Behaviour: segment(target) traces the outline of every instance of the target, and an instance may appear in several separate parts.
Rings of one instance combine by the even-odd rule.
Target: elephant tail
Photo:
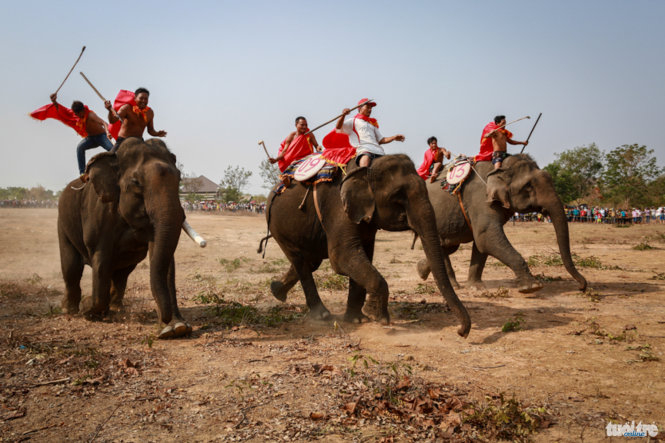
[[[415,244],[418,238],[418,233],[414,231],[414,235],[410,250],[413,250],[415,246]]]
[[[265,253],[264,242],[267,248],[267,242],[272,236],[272,234],[268,233],[267,235],[260,240],[260,242],[259,246],[257,250],[257,253],[264,253],[263,258],[265,257]]]

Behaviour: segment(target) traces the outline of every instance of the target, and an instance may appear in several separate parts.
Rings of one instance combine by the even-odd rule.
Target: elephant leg
[[[297,283],[299,279],[298,274],[294,266],[292,264],[287,271],[277,280],[273,280],[270,285],[270,289],[273,296],[278,300],[282,302],[286,302],[288,291]]]
[[[365,307],[365,311],[371,317],[378,321],[390,322],[390,316],[388,310],[388,304],[389,290],[387,282],[374,266],[363,250],[356,250],[357,253],[350,257],[346,254],[340,257],[332,258],[333,269],[337,269],[339,274],[346,275],[355,283],[350,288],[349,298],[352,304],[346,307],[353,313],[353,309],[359,305],[364,296],[363,292],[369,293],[369,298]],[[357,290],[356,285],[362,287],[363,291]]]
[[[539,281],[534,278],[529,269],[527,264],[523,258],[514,248],[510,243],[504,233],[502,227],[495,227],[486,231],[482,237],[474,238],[474,244],[481,253],[492,255],[510,268],[516,275],[518,282],[518,290],[523,293],[530,293],[540,290],[543,286]]]
[[[471,261],[469,269],[468,280],[469,284],[473,287],[480,289],[484,288],[482,281],[482,274],[487,260],[488,254],[480,252],[476,245],[475,240],[472,245],[472,250]]]
[[[299,280],[305,295],[307,305],[310,311],[309,316],[318,320],[325,320],[329,319],[331,315],[329,310],[325,306],[320,298],[312,273],[312,268],[317,269],[322,260],[311,263],[307,261],[299,254],[290,254],[286,253],[287,257],[292,264],[287,273],[282,277],[282,281],[287,288],[284,292],[285,293]],[[271,290],[274,285],[271,284]],[[292,273],[295,272],[295,277]]]
[[[79,313],[79,304],[81,300],[81,291],[80,282],[84,267],[84,261],[82,257],[73,245],[63,238],[60,243],[61,269],[66,288],[65,289],[65,294],[61,302],[61,306],[64,313],[75,314]]]
[[[111,276],[109,263],[101,257],[101,253],[95,253],[92,260],[93,264],[92,287],[92,297],[83,299],[83,314],[90,320],[101,320],[109,311],[111,283]]]
[[[162,317],[162,324],[165,325],[159,333],[159,339],[183,337],[192,333],[192,326],[184,319],[179,310],[176,296],[175,273],[175,262],[172,258],[169,267],[167,277],[167,282],[169,299],[169,303],[171,308],[171,312]]]
[[[352,278],[349,278],[349,289],[346,312],[344,318],[345,321],[352,322],[356,321],[360,323],[368,317],[362,313],[362,309],[366,301],[367,289]],[[372,262],[373,258],[375,239],[375,233],[370,232],[363,243],[363,248],[368,259]]]
[[[288,291],[299,281],[298,273],[292,264],[285,274],[277,280],[272,281],[270,285],[271,292],[274,297],[280,301],[285,302],[287,298]],[[321,259],[310,263],[310,272],[315,272],[319,267],[322,261]]]
[[[368,317],[361,312],[366,299],[367,290],[353,279],[349,279],[349,292],[346,311],[343,319],[348,322],[356,322],[360,323]]]
[[[132,265],[125,268],[117,270],[113,273],[112,280],[112,284],[110,292],[110,305],[113,309],[122,310],[123,306],[123,301],[129,274],[135,269],[136,265]]]
[[[458,250],[459,244],[451,247],[442,247],[443,255],[443,260],[446,272],[453,288],[458,289],[461,287],[457,281],[455,273],[450,260],[450,255]],[[422,258],[417,264],[417,270],[418,274],[422,280],[426,280],[430,274],[431,270],[429,263],[426,258]]]

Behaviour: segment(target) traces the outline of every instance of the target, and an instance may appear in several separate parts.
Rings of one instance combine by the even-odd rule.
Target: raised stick
[[[500,126],[497,128],[491,131],[484,137],[485,139],[495,132],[499,129],[504,128],[509,125],[513,124],[519,121],[526,119],[530,119],[531,118],[528,114],[527,116],[522,117]]]
[[[526,140],[527,144],[532,134],[542,115],[542,111],[537,118]],[[522,149],[521,149],[520,153],[524,153],[523,152],[526,146],[523,145]]]
[[[64,84],[73,70],[74,68],[78,63],[82,55],[86,48],[86,46],[83,46],[81,51],[77,59],[74,64],[69,71],[65,78],[55,92],[55,94],[57,94]]]
[[[96,88],[85,75],[83,72],[80,72],[80,74],[89,85],[94,91],[102,101],[106,102],[107,101]]]
[[[268,152],[264,142],[265,141],[261,140],[257,143],[262,146],[269,160],[271,158]]]
[[[309,131],[304,134],[306,136],[328,124],[340,118],[340,117],[345,114],[340,114],[326,122]],[[362,106],[367,103],[373,102],[373,98],[368,100],[350,109],[349,112],[350,112]]]
[[[90,81],[85,75],[82,71],[80,74],[89,85],[103,102],[107,101],[102,95]],[[111,108],[116,117],[121,121],[123,120],[115,109]]]

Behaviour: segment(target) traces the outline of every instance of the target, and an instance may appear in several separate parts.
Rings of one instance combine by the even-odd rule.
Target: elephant
[[[350,162],[344,176],[337,174],[332,181],[315,184],[312,191],[300,182],[292,182],[281,195],[271,195],[266,212],[269,231],[291,263],[290,269],[279,279],[271,283],[272,295],[284,302],[288,291],[300,280],[311,316],[320,319],[329,319],[330,313],[321,301],[312,274],[325,258],[329,258],[332,269],[337,273],[349,277],[349,289],[344,320],[362,322],[366,317],[362,311],[369,292],[365,311],[378,320],[389,322],[388,302],[389,290],[386,280],[372,264],[376,231],[380,229],[391,231],[413,230],[421,236],[425,252],[433,265],[432,270],[438,286],[448,305],[462,323],[457,332],[464,338],[468,335],[471,324],[468,312],[457,296],[446,275],[443,258],[435,226],[435,215],[427,196],[424,182],[417,174],[413,163],[407,155],[397,154],[377,157],[369,167],[358,167],[354,161]]]
[[[516,274],[519,291],[523,293],[535,292],[543,288],[542,284],[533,277],[524,259],[512,246],[504,233],[503,226],[515,212],[541,212],[549,214],[555,231],[560,252],[565,268],[578,283],[581,291],[586,290],[587,281],[577,270],[571,257],[568,226],[563,204],[555,191],[550,173],[540,169],[532,158],[526,154],[508,155],[501,168],[494,170],[491,162],[478,162],[462,185],[459,197],[441,189],[441,181],[427,184],[428,194],[434,208],[447,272],[453,286],[459,287],[449,257],[462,243],[473,242],[468,281],[473,287],[482,287],[481,277],[488,255],[495,257],[509,267]],[[430,267],[426,258],[417,264],[417,272],[423,280],[429,275]]]
[[[184,320],[179,311],[176,296],[174,255],[185,216],[179,200],[180,173],[176,165],[176,158],[161,140],[151,139],[145,142],[138,138],[127,138],[115,152],[103,152],[91,158],[82,177],[71,182],[62,193],[59,202],[57,224],[62,272],[66,288],[62,303],[63,313],[78,314],[80,303],[84,316],[90,320],[98,320],[108,314],[110,307],[121,308],[128,276],[149,252],[151,292],[157,304],[160,330],[159,338],[179,337],[190,334],[193,328]],[[81,301],[80,281],[85,263],[92,268],[92,296]]]

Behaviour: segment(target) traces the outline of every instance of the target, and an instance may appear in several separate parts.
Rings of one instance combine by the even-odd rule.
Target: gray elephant
[[[372,263],[377,229],[392,231],[414,230],[421,237],[426,255],[432,264],[432,271],[442,295],[461,323],[458,333],[465,338],[469,333],[471,322],[467,311],[456,295],[446,275],[442,252],[435,227],[434,211],[427,197],[425,186],[408,155],[387,155],[375,159],[370,168],[357,166],[351,161],[344,177],[341,173],[331,182],[315,184],[310,192],[302,183],[294,182],[280,195],[273,195],[266,211],[269,229],[284,253],[291,263],[291,267],[281,279],[273,282],[271,288],[274,296],[284,302],[288,291],[300,279],[311,315],[324,319],[331,315],[320,299],[312,274],[325,258],[329,258],[332,269],[339,274],[349,276],[349,290],[345,321],[361,321],[366,317],[362,312],[368,292],[369,297],[365,311],[377,319],[389,322],[388,301],[389,291],[387,282]]]
[[[507,156],[500,169],[494,170],[491,162],[478,162],[462,186],[460,193],[462,199],[441,188],[441,182],[427,184],[427,190],[437,217],[437,227],[445,257],[448,276],[455,287],[459,287],[448,256],[456,251],[461,243],[473,242],[468,281],[472,286],[482,286],[481,277],[488,255],[495,257],[509,267],[517,277],[519,291],[525,293],[533,292],[542,288],[542,284],[533,277],[524,259],[512,246],[504,233],[503,226],[515,212],[543,212],[551,217],[563,263],[566,269],[579,284],[580,291],[586,289],[587,281],[576,269],[571,256],[568,225],[563,205],[555,191],[550,174],[540,169],[530,156],[523,154]],[[423,259],[418,264],[417,269],[421,278],[426,279],[431,269],[427,260]]]
[[[88,182],[84,184],[79,178],[66,187],[59,200],[58,217],[58,231],[62,272],[67,289],[61,305],[66,313],[78,313],[81,296],[80,281],[85,264],[92,266],[92,297],[83,300],[82,309],[87,319],[100,319],[109,312],[110,306],[121,307],[129,273],[150,253],[150,279],[152,295],[157,304],[160,327],[159,339],[187,335],[192,329],[179,312],[176,297],[174,255],[185,216],[178,197],[180,176],[175,157],[161,140],[152,139],[145,142],[137,138],[129,138],[123,142],[116,152],[98,154],[89,161],[86,170]]]

